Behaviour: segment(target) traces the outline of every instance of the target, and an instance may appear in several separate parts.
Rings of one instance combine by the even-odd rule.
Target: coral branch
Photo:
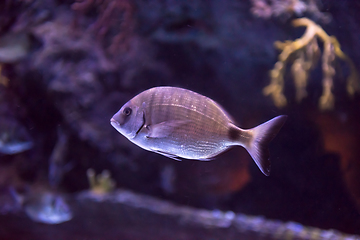
[[[278,56],[278,61],[270,72],[271,81],[270,85],[264,88],[263,94],[267,96],[270,95],[277,107],[284,107],[286,104],[286,99],[283,93],[284,83],[284,74],[286,64],[290,56],[296,56],[292,64],[291,71],[294,79],[296,90],[296,100],[299,102],[307,95],[306,88],[310,70],[316,65],[320,52],[317,41],[319,38],[324,44],[324,49],[322,57],[323,85],[323,93],[319,102],[319,108],[322,110],[328,110],[333,108],[334,104],[334,97],[332,92],[333,82],[333,78],[335,74],[334,63],[336,56],[349,64],[351,73],[347,81],[347,92],[352,97],[360,88],[359,79],[357,71],[354,64],[348,56],[342,52],[339,42],[334,36],[330,36],[318,25],[309,19],[305,18],[301,18],[293,21],[292,23],[294,27],[306,26],[306,30],[302,37],[293,41],[287,41],[283,42],[275,41],[274,46],[282,51]]]

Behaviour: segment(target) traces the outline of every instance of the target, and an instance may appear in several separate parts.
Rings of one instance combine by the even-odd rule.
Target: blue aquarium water
[[[360,3],[350,0],[207,0],[152,1],[134,0],[66,0],[16,1],[0,1],[0,239],[182,239],[360,239],[360,110]]]

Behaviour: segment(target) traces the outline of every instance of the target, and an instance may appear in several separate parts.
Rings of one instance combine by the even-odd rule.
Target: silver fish
[[[282,115],[274,118],[254,128],[245,130],[235,125],[229,114],[218,104],[209,98],[189,90],[173,87],[156,87],[147,90],[139,94],[126,103],[110,120],[112,126],[132,142],[144,149],[164,155],[177,160],[186,159],[205,160],[210,160],[230,147],[237,145],[244,147],[249,153],[263,173],[267,176],[270,174],[270,164],[268,146],[269,142],[274,138],[286,120],[287,116]]]
[[[34,144],[33,144],[27,131],[20,123],[15,120],[11,118],[4,117],[0,117],[0,155],[3,154],[11,155],[20,153],[28,150],[32,148]]]
[[[48,192],[40,194],[35,197],[30,199],[24,203],[24,209],[26,213],[33,221],[40,222],[48,224],[57,224],[71,220],[73,216],[69,206],[61,196]]]
[[[22,206],[27,215],[34,221],[43,223],[48,224],[57,224],[71,220],[73,216],[70,208],[63,197],[59,194],[54,193],[46,190],[42,190],[42,191],[38,189],[25,195],[21,195],[12,187],[10,187],[9,190],[11,194],[17,203]]]

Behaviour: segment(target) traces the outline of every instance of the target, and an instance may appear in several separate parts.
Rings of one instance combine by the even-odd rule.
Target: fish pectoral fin
[[[157,150],[155,151],[153,152],[155,152],[162,155],[178,161],[182,161],[183,158],[180,157],[176,155],[169,153]]]
[[[147,137],[152,138],[163,138],[168,136],[177,128],[185,124],[190,122],[190,120],[168,120],[170,121],[166,121],[156,124],[147,126],[149,132],[147,136]]]

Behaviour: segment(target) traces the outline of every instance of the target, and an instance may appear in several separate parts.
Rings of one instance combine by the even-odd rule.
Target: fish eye
[[[132,109],[130,107],[126,107],[123,111],[123,113],[127,116],[128,116],[132,113]]]

